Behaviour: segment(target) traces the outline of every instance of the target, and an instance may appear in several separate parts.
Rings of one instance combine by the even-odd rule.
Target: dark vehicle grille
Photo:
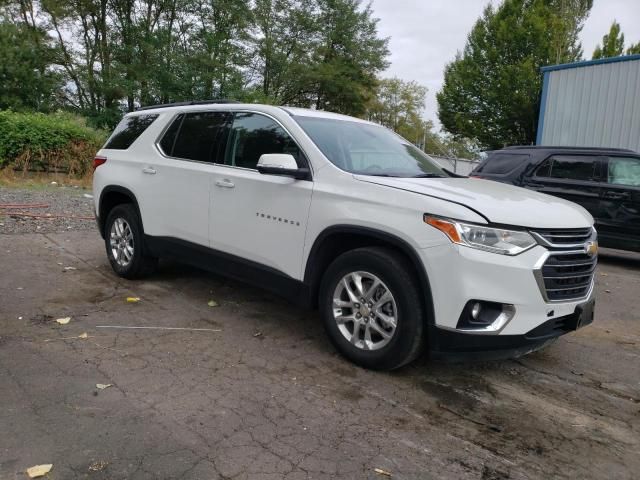
[[[585,297],[589,292],[592,282],[597,262],[597,256],[590,256],[584,253],[554,251],[549,257],[542,267],[541,273],[548,300],[556,301],[571,300]]]
[[[538,230],[534,231],[548,242],[555,245],[574,244],[583,244],[590,239],[593,234],[591,227],[586,229],[577,229],[555,230]]]

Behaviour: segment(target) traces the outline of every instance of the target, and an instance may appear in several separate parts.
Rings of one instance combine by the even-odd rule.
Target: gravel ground
[[[0,187],[0,234],[49,233],[80,230],[90,230],[95,228],[93,201],[90,190],[77,187],[50,185],[45,187],[31,188]],[[7,209],[1,207],[8,204],[46,204],[47,208],[15,208]],[[16,215],[12,213],[21,213],[43,215],[51,214],[52,218],[32,218]],[[91,217],[91,219],[70,218],[77,217]],[[64,218],[54,216],[64,214]]]

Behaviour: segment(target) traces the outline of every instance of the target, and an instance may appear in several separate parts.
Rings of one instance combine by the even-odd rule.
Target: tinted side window
[[[610,184],[640,187],[640,159],[629,157],[609,157],[608,168],[608,183]]]
[[[185,114],[173,148],[172,156],[174,157],[205,162],[215,162],[220,154],[224,152],[228,134],[228,127],[231,114],[224,112],[195,112]]]
[[[160,142],[160,146],[165,155],[172,156],[173,154],[173,150],[176,138],[185,114],[179,114],[175,119],[170,126],[165,132]]]
[[[155,120],[159,116],[156,114],[148,114],[146,115],[139,115],[126,117],[121,120],[104,147],[106,149],[117,149],[124,150],[129,148],[134,142]]]
[[[597,157],[586,156],[555,155],[544,161],[536,171],[535,175],[539,177],[544,177],[585,181],[593,181],[595,178],[595,170],[597,163]]]
[[[521,165],[526,164],[529,160],[529,154],[499,153],[495,153],[490,156],[479,171],[488,174],[504,174],[508,173]]]
[[[225,164],[241,167],[255,169],[261,154],[284,153],[293,155],[299,166],[303,166],[302,153],[294,141],[275,121],[263,115],[252,113],[236,113],[234,119],[230,139],[225,157]]]

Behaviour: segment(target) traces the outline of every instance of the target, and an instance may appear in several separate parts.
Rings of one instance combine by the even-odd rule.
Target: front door
[[[297,279],[302,279],[301,267],[307,222],[313,187],[312,181],[294,179],[289,177],[259,174],[256,167],[261,154],[288,153],[295,157],[299,167],[307,167],[307,160],[298,145],[278,123],[270,117],[258,113],[236,112],[234,116],[230,134],[226,146],[223,164],[217,165],[213,181],[210,212],[210,242],[212,248],[271,268]]]
[[[634,157],[611,156],[607,158],[606,179],[602,189],[602,214],[599,224],[599,233],[610,247],[640,250],[640,158]]]

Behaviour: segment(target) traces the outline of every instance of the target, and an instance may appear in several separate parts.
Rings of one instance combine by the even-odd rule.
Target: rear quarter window
[[[124,150],[128,149],[143,132],[155,121],[159,114],[148,114],[146,115],[139,115],[126,117],[121,120],[108,140],[104,147],[106,149],[113,149]]]
[[[487,159],[478,171],[485,174],[506,174],[512,171],[519,166],[526,164],[529,160],[530,156],[527,154],[505,153],[495,153],[490,156]]]

